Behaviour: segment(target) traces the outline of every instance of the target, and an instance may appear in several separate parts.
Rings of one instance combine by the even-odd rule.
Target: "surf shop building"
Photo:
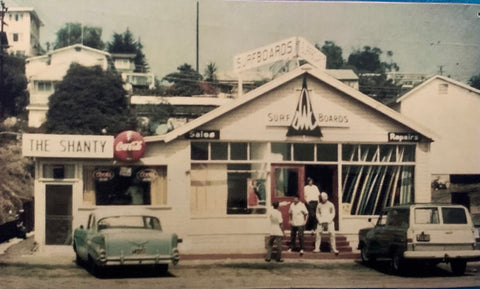
[[[164,135],[143,138],[133,132],[124,133],[121,137],[101,136],[24,135],[24,155],[36,158],[35,203],[35,239],[41,245],[70,245],[72,230],[85,223],[90,212],[106,210],[150,214],[160,217],[164,230],[176,232],[182,238],[181,251],[188,254],[247,253],[263,252],[269,221],[266,214],[273,201],[281,201],[285,223],[289,228],[287,213],[289,202],[296,196],[303,198],[306,177],[312,177],[320,190],[328,193],[337,210],[335,225],[338,235],[344,235],[355,249],[358,229],[369,226],[368,218],[377,215],[383,207],[410,202],[427,202],[431,200],[430,185],[429,152],[433,134],[412,121],[331,76],[324,70],[304,65]]]

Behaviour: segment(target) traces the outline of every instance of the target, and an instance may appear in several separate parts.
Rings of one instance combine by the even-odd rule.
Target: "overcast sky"
[[[393,59],[400,67],[400,72],[433,74],[439,72],[441,66],[445,74],[461,81],[466,81],[473,75],[480,73],[480,4],[363,3],[304,1],[239,1],[199,0],[200,6],[199,21],[200,53],[199,62],[202,75],[207,62],[215,62],[219,71],[233,70],[233,58],[236,54],[294,36],[302,36],[311,42],[323,44],[325,40],[333,41],[343,49],[343,57],[347,58],[351,51],[367,45],[380,48],[385,54],[389,50],[393,51]],[[33,7],[44,24],[41,30],[41,42],[44,47],[46,42],[55,40],[55,33],[67,22],[78,22],[103,28],[103,41],[111,41],[113,33],[123,33],[128,27],[136,38],[140,38],[151,70],[160,78],[171,72],[184,63],[188,63],[195,68],[196,60],[196,0],[140,0],[134,1],[114,0],[4,0],[7,7]]]

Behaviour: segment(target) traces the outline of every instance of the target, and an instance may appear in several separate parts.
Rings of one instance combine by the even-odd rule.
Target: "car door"
[[[368,250],[370,254],[378,256],[384,254],[385,249],[385,245],[384,243],[388,236],[385,232],[385,228],[387,219],[387,212],[385,211],[380,214],[376,224],[374,228],[367,233]]]
[[[95,223],[96,219],[94,215],[90,213],[86,227],[84,228],[81,227],[75,230],[75,232],[74,236],[76,249],[77,253],[83,260],[87,260],[88,258],[88,240],[90,237],[92,229],[95,227]]]

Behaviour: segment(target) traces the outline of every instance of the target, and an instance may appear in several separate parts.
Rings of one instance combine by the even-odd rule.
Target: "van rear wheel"
[[[461,276],[459,275],[464,275],[464,274],[466,270],[466,261],[462,260],[452,260],[450,264],[452,272],[456,275]]]

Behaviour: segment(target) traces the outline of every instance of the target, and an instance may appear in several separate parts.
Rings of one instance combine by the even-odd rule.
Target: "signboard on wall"
[[[292,37],[287,39],[254,49],[235,55],[233,65],[234,71],[239,72],[275,62],[281,60],[289,60],[295,58],[303,59],[318,68],[325,69],[326,67],[326,56],[312,44],[302,37]]]
[[[419,134],[415,133],[411,133],[393,132],[389,132],[388,135],[388,141],[391,142],[419,142],[421,137],[420,136]]]
[[[46,134],[22,134],[22,150],[23,156],[30,157],[45,157],[68,158],[113,158],[113,136],[93,135],[68,135]]]

